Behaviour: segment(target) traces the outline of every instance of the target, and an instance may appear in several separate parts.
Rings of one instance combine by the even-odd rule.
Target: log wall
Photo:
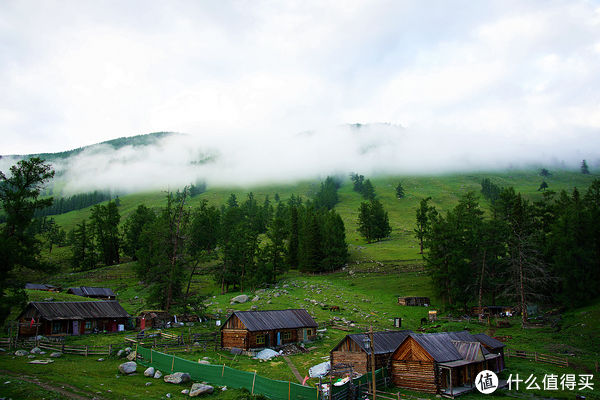
[[[437,391],[435,368],[434,362],[424,361],[412,361],[392,360],[391,365],[391,375],[394,385],[406,389],[430,393],[436,393]]]

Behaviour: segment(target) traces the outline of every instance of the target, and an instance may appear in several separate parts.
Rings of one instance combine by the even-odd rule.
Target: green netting
[[[262,394],[272,399],[302,399],[319,400],[319,393],[316,388],[305,386],[290,382],[270,379],[245,371],[241,371],[225,366],[200,364],[195,362],[141,347],[136,350],[142,358],[142,364],[150,365],[165,373],[178,372],[187,372],[194,380],[205,381],[218,386],[227,386],[233,388],[245,388],[252,391],[256,394]]]

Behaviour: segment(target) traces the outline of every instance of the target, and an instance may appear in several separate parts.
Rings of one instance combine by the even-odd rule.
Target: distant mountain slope
[[[47,161],[54,161],[71,157],[76,155],[87,149],[104,145],[108,145],[116,150],[126,146],[146,146],[154,144],[161,139],[167,136],[179,134],[172,132],[155,132],[153,133],[145,134],[128,137],[122,137],[106,141],[91,145],[56,153],[44,153],[20,155],[2,155],[0,157],[4,157],[17,159],[33,157],[39,157],[44,159]]]

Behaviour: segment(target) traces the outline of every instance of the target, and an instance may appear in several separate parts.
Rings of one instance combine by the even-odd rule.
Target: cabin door
[[[277,332],[277,344],[278,346],[281,345],[281,332]]]
[[[308,340],[307,329],[303,329],[303,341],[306,342]]]
[[[78,335],[80,334],[79,329],[79,321],[75,320],[74,322],[73,320],[73,329],[72,334],[74,335]]]

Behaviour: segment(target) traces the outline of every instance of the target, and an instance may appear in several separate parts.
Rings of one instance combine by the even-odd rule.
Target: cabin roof
[[[48,290],[55,289],[56,287],[52,285],[43,284],[31,283],[26,283],[25,285],[25,289],[34,290]]]
[[[73,294],[85,297],[97,296],[108,297],[115,297],[113,290],[109,288],[95,287],[81,286],[79,287],[73,287],[68,289],[69,292],[70,290]]]
[[[285,310],[253,311],[235,311],[228,319],[234,315],[237,316],[244,325],[250,331],[262,331],[278,329],[291,329],[307,327],[318,327],[315,321],[305,309],[287,309]]]
[[[83,319],[106,318],[125,318],[130,316],[117,301],[83,301],[81,302],[30,302],[25,309],[19,316],[19,318],[30,309],[33,308],[39,313],[40,317],[46,320],[64,320]]]
[[[483,333],[478,333],[480,334],[474,334],[473,336],[480,342],[484,345],[489,347],[493,349],[498,349],[506,346],[505,344],[498,340]]]
[[[374,350],[374,354],[382,354],[393,353],[404,340],[413,332],[409,330],[404,330],[400,331],[385,331],[373,332]],[[360,333],[358,334],[349,334],[331,351],[334,351],[347,339],[353,340],[364,352],[370,352],[370,349],[365,348],[365,339],[371,335],[364,333]]]

